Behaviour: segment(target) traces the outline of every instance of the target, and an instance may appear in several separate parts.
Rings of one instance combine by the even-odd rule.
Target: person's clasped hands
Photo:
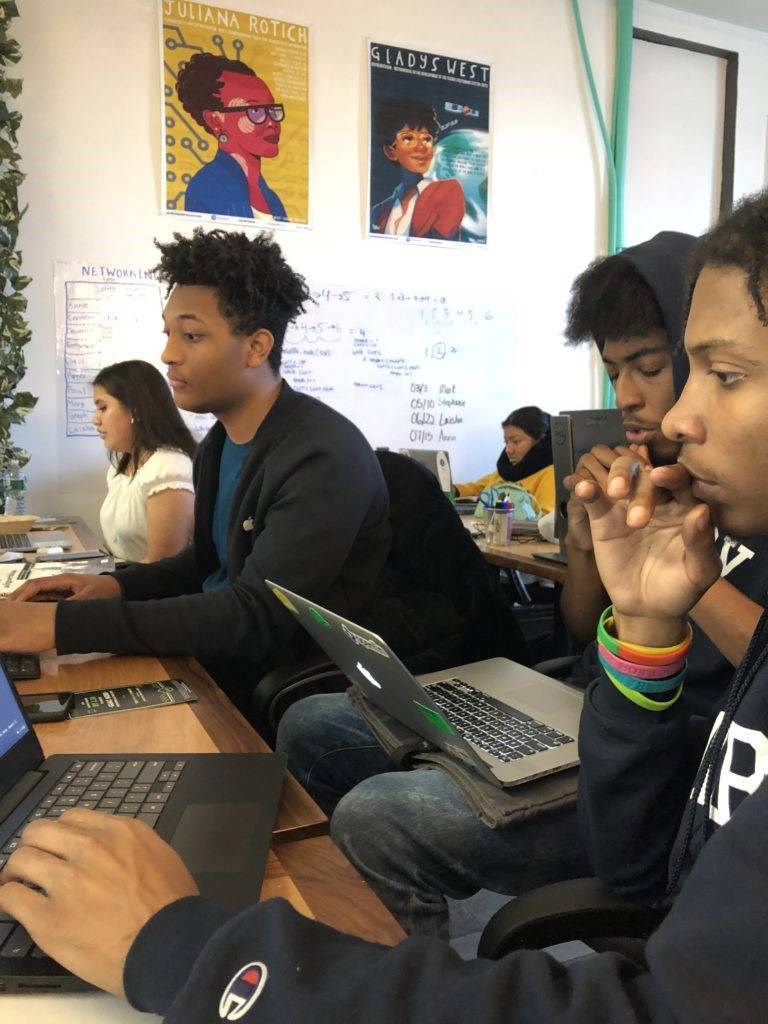
[[[632,632],[646,640],[647,628],[652,621],[655,644],[663,644],[668,636],[677,635],[688,612],[720,574],[721,564],[714,546],[714,533],[709,508],[692,496],[690,475],[682,464],[652,467],[645,446],[612,449],[600,444],[580,459],[575,472],[564,481],[571,495],[568,505],[568,543],[582,550],[593,550],[601,580],[612,600],[617,621],[622,623],[627,640]]]

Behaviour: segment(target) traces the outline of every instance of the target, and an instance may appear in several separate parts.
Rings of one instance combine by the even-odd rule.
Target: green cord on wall
[[[590,95],[605,153],[608,184],[608,254],[613,254],[624,248],[624,202],[632,48],[633,0],[617,0],[616,60],[611,133],[609,137],[592,70],[578,0],[570,0],[579,46]],[[602,406],[607,408],[615,405],[615,396],[610,381],[604,375],[602,391]]]

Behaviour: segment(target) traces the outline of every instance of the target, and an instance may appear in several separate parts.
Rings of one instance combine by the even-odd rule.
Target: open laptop
[[[433,674],[418,681],[378,635],[266,579],[274,594],[367,698],[435,746],[461,759],[491,782],[506,788],[578,764],[577,733],[583,698],[581,692],[509,660],[496,658]]]
[[[45,759],[34,732],[0,662],[0,864],[4,864],[18,844],[18,836],[28,821],[41,817],[54,817],[73,805],[144,820],[180,854],[197,883],[202,894],[227,910],[238,911],[258,900],[285,768],[285,757],[275,754],[117,754],[55,755]],[[91,988],[37,949],[24,928],[0,910],[0,992],[75,991]]]
[[[400,448],[399,452],[417,461],[432,473],[437,479],[444,494],[450,498],[453,492],[452,476],[448,452],[443,450],[435,450]]]
[[[552,447],[556,489],[555,518],[555,533],[561,550],[555,553],[535,552],[534,557],[543,560],[555,561],[566,564],[565,538],[567,531],[566,508],[570,495],[563,482],[566,477],[572,474],[581,456],[600,443],[613,447],[627,444],[625,429],[622,424],[622,413],[616,409],[566,411],[552,417],[551,426]]]
[[[42,548],[49,547],[69,548],[73,545],[70,538],[65,532],[57,531],[36,531],[31,533],[22,532],[18,533],[0,533],[0,551],[11,551],[23,553],[35,552]]]

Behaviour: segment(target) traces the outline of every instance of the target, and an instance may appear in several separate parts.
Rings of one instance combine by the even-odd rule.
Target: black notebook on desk
[[[0,868],[19,845],[19,837],[27,823],[41,817],[56,818],[69,807],[86,807],[102,813],[124,815],[144,821],[177,851],[194,877],[202,894],[224,908],[236,912],[258,901],[285,768],[285,758],[278,754],[88,754],[55,755],[46,759],[4,669],[0,665]],[[0,910],[0,992],[75,991],[91,987],[42,953],[22,926]]]

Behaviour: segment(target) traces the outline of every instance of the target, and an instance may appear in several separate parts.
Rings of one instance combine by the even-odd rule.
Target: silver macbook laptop
[[[453,491],[452,476],[448,451],[440,450],[414,449],[402,448],[398,452],[417,461],[431,472],[437,479],[443,492],[450,497]]]
[[[54,531],[34,531],[29,533],[25,532],[11,533],[0,533],[0,551],[11,551],[23,553],[35,552],[42,548],[53,546],[65,549],[72,547],[72,542],[66,533]]]
[[[498,786],[512,786],[578,764],[577,733],[583,698],[581,692],[509,660],[500,657],[421,677],[418,681],[378,635],[266,579],[271,590],[366,697],[434,745],[461,759]]]

